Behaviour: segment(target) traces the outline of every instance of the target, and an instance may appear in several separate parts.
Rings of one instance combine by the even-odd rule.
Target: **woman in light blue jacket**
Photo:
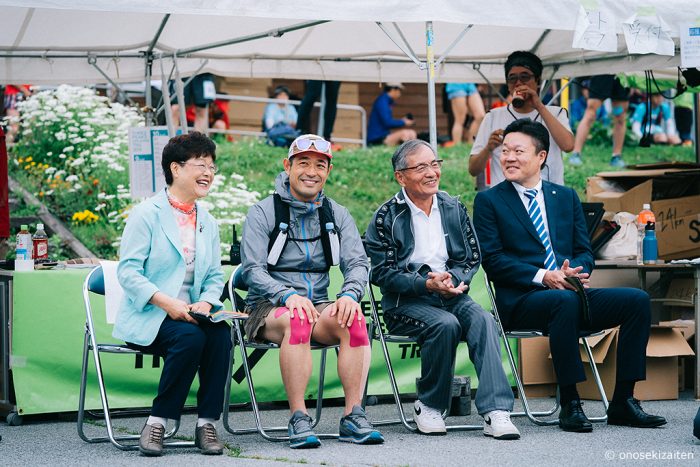
[[[125,292],[112,335],[127,342],[130,347],[164,357],[164,364],[157,395],[154,400],[150,416],[141,433],[139,448],[144,455],[157,456],[162,454],[164,430],[168,419],[178,420],[195,376],[198,371],[200,387],[197,394],[198,418],[194,441],[204,454],[220,454],[224,451],[214,426],[222,411],[225,385],[231,348],[230,329],[227,324],[196,320],[192,313],[207,314],[222,308],[220,298],[223,287],[218,226],[213,218],[196,200],[207,196],[217,170],[215,164],[215,145],[205,134],[195,133],[173,137],[163,150],[162,165],[167,188],[140,204],[130,213],[121,242],[118,280]]]

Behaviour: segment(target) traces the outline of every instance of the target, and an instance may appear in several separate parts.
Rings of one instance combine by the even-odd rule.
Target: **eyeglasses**
[[[211,171],[212,174],[216,174],[219,170],[217,166],[215,165],[206,166],[205,164],[198,164],[186,162],[179,162],[179,164],[183,166],[185,165],[189,165],[197,169],[201,172],[203,173],[207,171]]]
[[[400,172],[403,171],[413,170],[417,173],[421,174],[427,171],[429,168],[435,171],[439,171],[442,165],[443,160],[437,159],[429,163],[423,163],[415,166],[396,170]]]
[[[309,150],[312,144],[318,152],[319,151],[330,155],[331,143],[321,138],[316,139],[308,138],[299,138],[294,141],[294,143],[290,149],[290,155]]]
[[[508,75],[507,78],[507,83],[510,84],[515,84],[519,81],[523,83],[528,83],[531,79],[535,78],[533,74],[523,72],[523,73]]]

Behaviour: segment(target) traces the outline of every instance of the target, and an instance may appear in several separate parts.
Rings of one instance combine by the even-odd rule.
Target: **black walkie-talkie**
[[[241,264],[241,251],[240,242],[238,241],[236,227],[237,226],[233,225],[233,240],[230,249],[230,264],[237,265]]]

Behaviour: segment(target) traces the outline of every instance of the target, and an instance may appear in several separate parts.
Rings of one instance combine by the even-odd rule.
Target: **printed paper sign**
[[[656,54],[673,56],[675,51],[675,46],[670,34],[670,28],[656,13],[641,15],[635,14],[624,21],[622,25],[628,50],[631,54]]]
[[[680,29],[681,68],[693,68],[700,67],[700,21],[696,21],[695,23],[689,23],[681,24]]]
[[[611,52],[617,52],[617,37],[615,29],[615,18],[611,11],[600,9],[586,9],[580,5],[577,18],[572,47],[588,50]]]
[[[133,199],[149,197],[159,191],[165,186],[165,182],[161,165],[162,151],[169,139],[167,127],[134,127],[129,129],[129,158],[130,192]]]

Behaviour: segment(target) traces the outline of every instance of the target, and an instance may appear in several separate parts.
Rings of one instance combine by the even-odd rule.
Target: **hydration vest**
[[[269,237],[267,265],[268,271],[314,273],[327,273],[331,266],[339,265],[340,239],[340,233],[335,223],[334,214],[329,199],[325,196],[318,212],[321,230],[320,235],[312,238],[302,239],[290,237],[290,206],[282,200],[279,194],[273,193],[275,216],[275,226]],[[322,244],[325,262],[325,268],[304,269],[301,264],[297,267],[277,267],[278,262],[288,242],[304,243],[316,241],[320,239]]]

